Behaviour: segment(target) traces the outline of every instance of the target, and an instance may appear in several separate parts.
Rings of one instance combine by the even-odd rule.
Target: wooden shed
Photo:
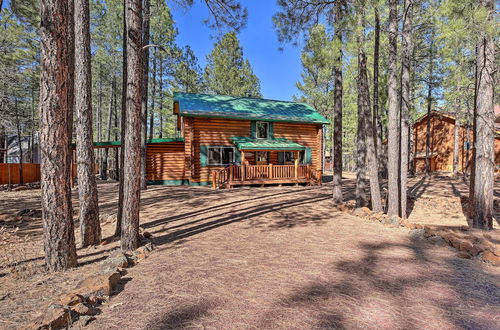
[[[449,172],[453,171],[454,145],[454,133],[456,122],[455,117],[449,113],[438,111],[432,111],[430,115],[430,151],[429,155],[431,171],[438,171]],[[425,172],[426,149],[427,113],[418,119],[413,125],[414,143],[414,165],[417,172]],[[467,130],[464,126],[459,127],[458,152],[458,171],[465,171],[469,170],[469,166],[472,155],[472,130]],[[500,165],[500,136],[497,132],[495,136],[495,162],[497,166]]]

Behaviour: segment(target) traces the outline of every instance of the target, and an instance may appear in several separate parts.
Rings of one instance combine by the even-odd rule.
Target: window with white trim
[[[256,138],[261,139],[265,139],[269,138],[269,123],[267,122],[258,121],[257,123],[256,121]]]
[[[227,165],[234,162],[235,160],[235,155],[234,148],[232,147],[208,147],[208,165]]]

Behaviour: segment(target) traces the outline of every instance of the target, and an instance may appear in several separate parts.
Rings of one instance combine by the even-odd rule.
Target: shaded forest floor
[[[201,187],[177,187],[151,186],[142,196],[141,227],[152,234],[157,249],[150,257],[128,271],[119,290],[103,308],[90,328],[162,329],[187,327],[242,328],[376,328],[399,329],[424,328],[428,329],[457,328],[492,329],[500,327],[500,269],[477,261],[458,258],[451,248],[433,245],[424,240],[410,240],[406,228],[393,228],[333,210],[330,203],[331,185],[327,183],[320,187],[272,187],[217,190]],[[78,250],[80,267],[57,275],[44,272],[40,219],[33,217],[12,217],[20,209],[40,209],[40,190],[14,192],[0,192],[0,212],[7,214],[0,222],[0,328],[16,328],[36,317],[51,301],[72,289],[84,277],[97,272],[101,261],[119,246],[117,242],[97,247]],[[467,186],[463,181],[444,178],[422,179],[410,179],[410,220],[419,223],[453,226],[467,225],[462,211],[466,206]],[[100,183],[100,209],[102,214],[116,214],[117,187],[116,183]],[[352,198],[355,180],[346,178],[344,190],[347,199]],[[114,233],[114,222],[103,225],[103,238]],[[498,237],[500,229],[495,223],[494,237]],[[73,195],[77,207],[76,189]]]

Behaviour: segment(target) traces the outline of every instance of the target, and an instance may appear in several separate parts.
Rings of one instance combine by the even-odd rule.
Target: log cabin
[[[174,93],[173,112],[176,118],[180,139],[150,141],[147,146],[147,179],[149,184],[169,184],[210,185],[214,188],[228,188],[245,185],[286,184],[320,184],[322,175],[323,147],[323,125],[329,124],[328,120],[307,104],[303,103],[251,98],[187,93]]]
[[[453,172],[454,145],[454,132],[456,123],[456,119],[453,114],[441,111],[432,111],[430,115],[430,151],[429,155],[431,172]],[[417,173],[425,172],[426,146],[427,120],[428,116],[425,114],[416,120],[413,125],[414,145],[414,167]],[[460,125],[458,133],[458,171],[464,172],[470,170],[470,163],[472,155],[471,144],[472,146],[472,129]],[[495,153],[494,157],[497,170],[500,165],[500,124],[495,124],[495,136],[494,145]],[[496,122],[500,123],[500,106],[496,105],[495,110]]]

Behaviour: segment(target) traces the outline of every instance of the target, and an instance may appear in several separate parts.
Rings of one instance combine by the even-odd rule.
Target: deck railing
[[[213,188],[219,188],[236,184],[270,183],[277,181],[281,182],[289,180],[290,183],[307,180],[311,183],[319,183],[321,178],[321,171],[316,170],[310,165],[276,165],[270,164],[268,165],[231,165],[219,171],[213,172],[212,177],[212,182]]]

